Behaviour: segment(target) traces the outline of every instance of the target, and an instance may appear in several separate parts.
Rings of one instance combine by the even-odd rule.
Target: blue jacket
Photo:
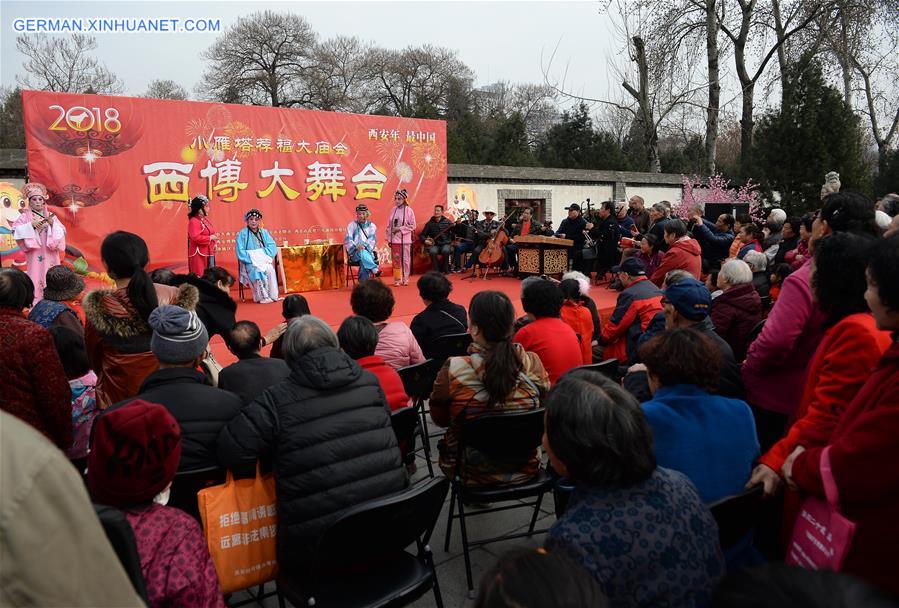
[[[707,259],[715,264],[728,257],[730,247],[735,237],[732,231],[719,232],[715,225],[707,220],[703,219],[702,223],[697,223],[693,228],[692,233],[695,239],[700,243],[702,250],[702,257]]]
[[[658,466],[680,471],[692,481],[704,502],[709,503],[742,491],[750,476],[753,463],[760,451],[754,419],[749,407],[744,401],[711,394],[694,385],[677,385],[659,388],[651,400],[642,404],[645,416],[654,436],[654,448]]]

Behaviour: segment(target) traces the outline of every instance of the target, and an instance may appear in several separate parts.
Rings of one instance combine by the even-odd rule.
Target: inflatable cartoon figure
[[[13,236],[12,225],[22,211],[27,206],[20,190],[8,182],[0,182],[0,254],[3,266],[21,266],[25,264],[26,256],[19,248]]]

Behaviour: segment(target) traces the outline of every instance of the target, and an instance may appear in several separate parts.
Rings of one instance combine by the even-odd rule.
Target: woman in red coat
[[[899,367],[899,237],[894,236],[877,242],[867,269],[867,291],[865,296],[879,330],[892,332],[893,341],[828,438],[810,435],[801,437],[799,450],[783,465],[787,482],[795,485],[803,496],[825,498],[820,471],[820,453],[828,445],[833,478],[839,491],[841,512],[858,526],[843,567],[844,572],[851,573],[879,586],[895,596],[899,596],[899,580],[895,550],[899,542],[899,525],[895,522],[899,508]]]
[[[207,216],[208,199],[203,195],[199,195],[192,200],[190,206],[188,230],[188,264],[189,272],[197,276],[202,276],[207,267],[214,265],[215,246],[217,237],[213,227]]]
[[[844,414],[846,407],[856,396],[891,342],[889,333],[878,328],[865,300],[866,284],[864,274],[867,261],[876,239],[867,235],[836,233],[825,238],[816,246],[815,265],[811,278],[812,293],[827,317],[824,325],[828,328],[810,363],[804,390],[794,422],[785,436],[761,457],[748,485],[763,484],[767,494],[773,494],[780,485],[783,466],[795,451],[802,449],[803,438],[814,437],[820,442],[826,442]],[[785,520],[791,526],[799,507],[799,501],[795,493],[788,492],[785,501]]]

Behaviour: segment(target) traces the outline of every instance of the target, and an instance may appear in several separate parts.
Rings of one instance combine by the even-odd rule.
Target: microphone
[[[394,218],[393,225],[394,223],[394,228],[398,227],[398,218]]]

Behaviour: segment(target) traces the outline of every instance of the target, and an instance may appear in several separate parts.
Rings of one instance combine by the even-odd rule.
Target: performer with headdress
[[[258,209],[253,208],[246,212],[244,219],[248,225],[238,233],[236,240],[236,251],[239,262],[239,279],[242,284],[252,289],[254,301],[260,303],[270,303],[278,300],[278,285],[273,261],[277,254],[277,245],[267,230],[259,226],[263,215]]]
[[[13,236],[21,250],[25,253],[27,262],[27,272],[34,285],[34,302],[41,301],[46,284],[45,279],[48,269],[59,264],[64,254],[66,246],[65,238],[66,232],[65,228],[56,216],[47,210],[48,195],[45,186],[31,181],[23,187],[22,193],[29,206],[20,215],[13,224]]]
[[[416,222],[414,212],[407,202],[408,195],[406,189],[399,189],[394,196],[395,206],[391,212],[386,231],[387,239],[391,246],[391,253],[394,276],[394,285],[408,285],[411,272],[411,246],[415,238]]]
[[[377,234],[377,227],[370,219],[371,212],[365,204],[360,204],[355,208],[356,219],[348,224],[344,243],[350,261],[359,264],[359,281],[366,280],[372,275],[379,275],[379,267],[375,257]]]
[[[188,230],[188,264],[189,272],[197,276],[202,276],[207,267],[214,265],[214,255],[217,236],[208,216],[208,199],[203,195],[198,195],[191,201],[190,206]]]

